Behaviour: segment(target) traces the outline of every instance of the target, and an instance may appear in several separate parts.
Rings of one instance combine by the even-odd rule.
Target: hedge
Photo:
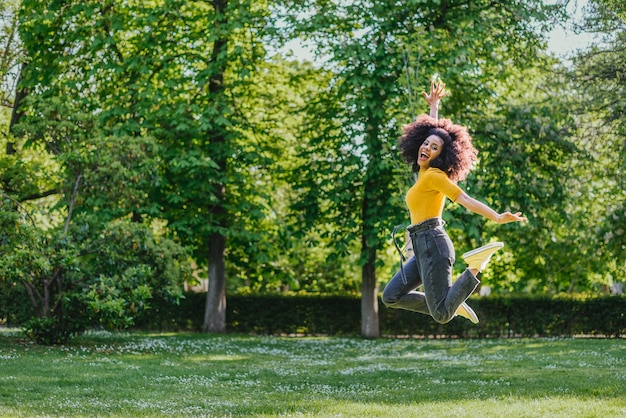
[[[516,296],[492,296],[480,298],[471,298],[469,302],[480,318],[479,324],[475,325],[462,318],[457,318],[444,325],[436,323],[430,316],[402,310],[390,309],[379,303],[379,317],[381,334],[385,336],[405,336],[409,337],[446,338],[540,337],[596,336],[619,337],[626,334],[626,296],[581,297],[577,296],[520,295]],[[351,296],[320,296],[232,295],[227,297],[227,328],[229,332],[275,335],[335,335],[360,336],[360,298]],[[206,294],[188,293],[179,306],[155,309],[148,320],[137,325],[145,329],[200,331],[202,324]]]
[[[486,297],[472,297],[469,302],[480,318],[479,324],[475,325],[463,318],[457,318],[444,325],[436,323],[430,316],[401,310],[390,309],[379,303],[380,332],[384,336],[402,337],[448,338],[541,337],[601,336],[620,337],[626,334],[626,296],[598,296],[594,297],[533,295],[493,296]],[[360,298],[353,296],[332,296],[228,295],[227,300],[227,328],[228,332],[273,335],[317,335],[360,336]],[[136,329],[166,331],[200,331],[202,327],[206,294],[188,292],[178,305],[155,301],[151,311],[136,323]],[[21,287],[0,287],[0,321],[9,326],[22,326],[32,315],[29,303]]]

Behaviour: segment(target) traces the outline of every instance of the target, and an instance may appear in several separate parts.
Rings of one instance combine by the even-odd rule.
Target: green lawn
[[[354,338],[291,338],[194,334],[168,335],[89,333],[68,346],[46,347],[34,345],[19,337],[17,330],[0,330],[0,416],[186,416],[281,416],[360,417],[605,417],[626,416],[626,342],[622,339],[550,339],[434,340],[382,339],[373,341]]]

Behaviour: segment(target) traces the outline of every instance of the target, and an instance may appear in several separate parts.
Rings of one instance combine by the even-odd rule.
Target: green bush
[[[407,311],[387,308],[380,302],[379,309],[380,333],[385,336],[488,338],[501,337],[555,337],[581,335],[620,336],[626,332],[626,296],[602,296],[585,298],[580,296],[519,295],[515,296],[493,296],[485,298],[471,298],[470,303],[480,318],[479,324],[475,325],[464,319],[456,319],[445,325],[438,324],[429,316]],[[230,295],[227,299],[227,329],[232,332],[276,335],[281,334],[324,335],[359,335],[361,327],[360,320],[360,298],[352,296],[326,296]],[[200,331],[202,326],[206,293],[187,293],[179,306],[153,304],[153,312],[136,325],[145,329]]]
[[[100,326],[109,329],[125,329],[134,325],[136,320],[151,310],[151,302],[154,298],[161,306],[174,305],[182,295],[183,281],[192,277],[186,250],[171,240],[156,234],[151,226],[126,219],[110,222],[97,228],[90,224],[88,216],[66,231],[60,228],[45,230],[20,220],[19,216],[0,207],[0,225],[11,231],[17,231],[22,235],[0,236],[0,323],[23,325],[28,335],[41,344],[64,343],[70,338],[93,326]]]
[[[582,335],[619,337],[626,333],[626,296],[605,296],[589,297],[577,296],[519,295],[515,296],[494,296],[470,299],[470,303],[480,318],[479,324],[475,325],[462,318],[456,319],[445,325],[438,324],[429,316],[407,311],[387,308],[381,302],[379,306],[380,331],[383,336],[401,336],[435,338],[486,338],[509,337],[564,337]],[[228,295],[227,300],[227,329],[231,332],[274,335],[285,334],[310,335],[360,335],[360,298],[352,296],[330,296]],[[187,292],[177,305],[168,298],[156,298],[151,301],[149,309],[135,321],[135,329],[167,331],[201,331],[207,294]],[[19,306],[16,300],[14,306]]]
[[[0,323],[4,323],[9,327],[15,327],[23,324],[35,315],[35,313],[28,299],[25,289],[21,284],[7,281],[0,281]]]

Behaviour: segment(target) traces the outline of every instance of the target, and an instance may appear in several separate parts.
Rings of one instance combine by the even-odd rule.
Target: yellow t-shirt
[[[411,223],[416,224],[430,218],[441,217],[443,210],[446,196],[454,202],[463,193],[462,189],[456,184],[450,180],[446,174],[442,170],[435,168],[421,169],[418,178],[416,182],[408,191],[406,195],[406,203],[410,212]]]

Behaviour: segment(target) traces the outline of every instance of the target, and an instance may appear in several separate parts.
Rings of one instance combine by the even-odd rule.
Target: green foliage
[[[156,235],[150,226],[125,220],[107,223],[103,229],[98,229],[100,224],[91,224],[80,217],[68,231],[59,228],[43,229],[26,216],[7,196],[3,196],[0,218],[3,233],[1,238],[0,277],[6,289],[19,285],[24,286],[30,304],[36,317],[24,325],[27,331],[37,342],[49,344],[61,343],[85,330],[87,326],[98,323],[108,328],[122,329],[131,326],[137,318],[149,311],[151,298],[175,304],[182,296],[182,282],[191,277],[188,256],[184,249],[167,238]]]
[[[172,240],[155,233],[153,228],[149,225],[121,220],[110,224],[95,237],[88,236],[82,247],[86,248],[81,258],[81,275],[106,277],[115,282],[124,283],[125,291],[137,297],[137,304],[142,300],[146,287],[151,290],[152,296],[157,295],[171,302],[177,301],[182,295],[182,284],[190,275],[190,266],[187,252]],[[76,228],[83,231],[89,229],[89,225],[78,222]]]
[[[626,275],[626,199],[624,177],[626,166],[624,151],[626,144],[626,126],[623,115],[626,110],[624,65],[626,65],[626,55],[623,47],[626,35],[626,20],[624,14],[624,6],[611,1],[591,1],[583,24],[585,28],[601,36],[602,42],[576,54],[573,58],[573,64],[566,73],[572,94],[569,98],[571,112],[576,115],[578,129],[576,139],[587,152],[571,164],[572,171],[570,203],[567,208],[574,223],[582,257],[576,264],[584,263],[589,267],[586,275],[595,286],[609,287],[623,282]]]
[[[0,155],[0,187],[5,193],[9,193],[16,196],[19,201],[29,200],[35,197],[41,197],[40,191],[46,191],[50,190],[54,191],[57,186],[58,176],[53,162],[51,162],[42,150],[36,149],[9,155]],[[6,145],[5,141],[0,141],[0,146]]]
[[[23,325],[24,332],[33,340],[39,344],[45,345],[66,344],[75,334],[72,326],[68,326],[68,324],[62,323],[56,318],[32,318]],[[84,331],[84,329],[78,329],[79,334]]]
[[[550,73],[539,60],[535,66],[519,73],[518,78],[511,77],[512,87],[504,89],[500,99],[494,100],[487,115],[474,115],[477,121],[473,131],[474,142],[479,150],[477,166],[463,186],[471,195],[487,203],[498,211],[522,211],[529,219],[528,224],[497,225],[462,210],[455,210],[449,222],[455,236],[459,253],[496,239],[506,243],[502,263],[494,263],[486,272],[483,282],[495,288],[516,292],[523,291],[558,292],[586,289],[589,283],[582,283],[581,266],[573,265],[561,255],[566,251],[569,255],[584,248],[572,227],[575,220],[568,212],[571,179],[570,174],[572,160],[585,154],[574,140],[575,120],[569,113],[569,100],[559,97],[566,85],[554,80],[548,83],[546,78]]]
[[[91,325],[90,317],[86,311],[86,307],[79,294],[67,292],[63,297],[61,307],[62,314],[54,316],[34,316],[22,324],[22,330],[30,339],[41,345],[49,345],[66,344],[83,333]]]
[[[151,276],[151,272],[148,266],[140,266],[143,268],[130,268],[124,271],[121,276],[110,277],[102,276],[93,284],[89,285],[89,290],[85,297],[89,307],[99,319],[106,329],[126,329],[134,324],[136,314],[148,308],[151,295],[151,288],[146,284]]]
[[[30,304],[24,287],[18,283],[11,283],[0,279],[0,323],[2,323],[7,327],[14,328],[22,326],[30,319],[34,317],[34,312]]]
[[[77,238],[87,231],[81,243],[82,253],[77,261],[76,271],[73,276],[74,280],[84,284],[80,292],[82,301],[87,305],[93,321],[108,329],[124,329],[133,325],[137,319],[150,314],[152,299],[175,304],[183,297],[182,293],[183,281],[191,279],[191,271],[187,253],[178,245],[169,239],[156,235],[150,226],[126,221],[113,222],[100,232],[90,232],[89,224],[77,221],[75,226]]]
[[[357,291],[358,277],[354,278],[354,250],[358,251],[350,234],[342,234],[331,226],[311,225],[320,213],[312,214],[307,210],[316,208],[301,203],[327,187],[324,183],[312,190],[302,175],[308,175],[310,165],[321,171],[332,168],[317,157],[317,147],[310,138],[318,138],[320,129],[328,132],[319,119],[315,126],[308,119],[306,109],[317,100],[320,83],[327,82],[327,74],[315,69],[311,65],[285,61],[277,57],[263,65],[255,76],[255,85],[249,87],[247,100],[240,105],[248,123],[239,127],[246,140],[241,144],[242,153],[256,156],[257,164],[250,171],[248,181],[230,190],[231,199],[241,202],[234,221],[238,230],[229,239],[228,261],[229,289],[242,292],[311,291],[335,292],[340,290]],[[333,164],[334,170],[343,165],[340,160]],[[347,216],[335,217],[350,222]]]

